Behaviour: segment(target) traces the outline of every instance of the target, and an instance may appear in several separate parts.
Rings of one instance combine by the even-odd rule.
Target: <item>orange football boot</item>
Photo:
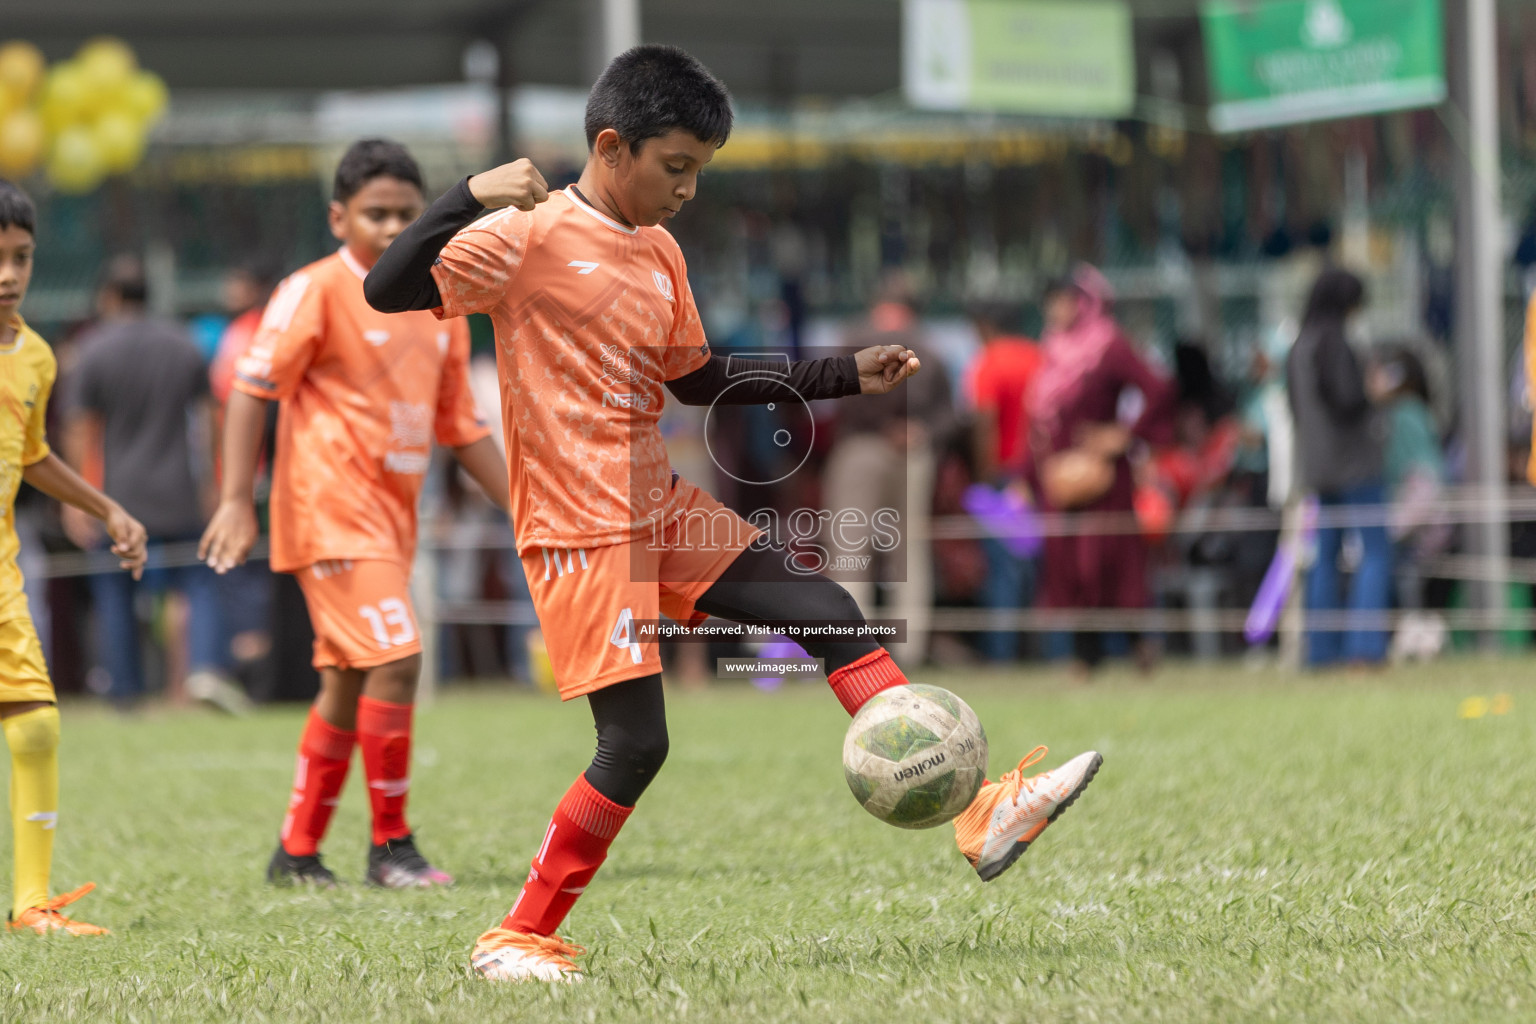
[[[583,973],[573,958],[586,952],[583,947],[569,944],[554,936],[543,936],[494,927],[482,935],[472,951],[470,968],[480,976],[492,981],[541,981],[563,983],[583,980]]]
[[[1050,823],[1077,799],[1098,771],[1103,759],[1096,751],[1085,752],[1053,770],[1025,779],[1023,771],[1043,758],[1048,748],[1039,746],[1023,759],[1015,770],[1006,773],[996,782],[986,782],[968,808],[954,819],[957,845],[983,881],[991,881],[1013,864]]]
[[[95,889],[95,883],[89,882],[74,891],[55,897],[43,906],[30,908],[22,913],[19,918],[9,917],[7,927],[9,931],[31,931],[41,935],[47,935],[60,932],[78,936],[110,935],[110,931],[105,928],[71,919],[62,914],[61,910]]]

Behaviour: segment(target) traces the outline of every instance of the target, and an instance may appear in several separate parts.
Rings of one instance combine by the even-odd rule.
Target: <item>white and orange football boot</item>
[[[1015,770],[1003,774],[997,782],[986,782],[968,808],[954,819],[957,845],[983,881],[992,881],[1013,864],[1036,838],[1079,797],[1100,768],[1103,758],[1096,751],[1085,752],[1053,770],[1025,779],[1023,771],[1043,758],[1048,749],[1040,745],[1021,761]]]
[[[583,947],[569,944],[554,936],[543,936],[494,927],[482,935],[472,951],[470,965],[472,970],[481,977],[494,981],[540,981],[564,983],[581,981],[585,977],[573,958],[586,952]]]
[[[55,897],[43,906],[30,908],[17,917],[9,918],[7,926],[8,931],[31,931],[41,935],[49,935],[60,932],[76,936],[110,935],[110,930],[98,926],[73,920],[63,915],[61,910],[95,889],[95,883],[87,883],[74,891]]]

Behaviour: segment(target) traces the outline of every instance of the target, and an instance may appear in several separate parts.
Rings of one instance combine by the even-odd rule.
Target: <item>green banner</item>
[[[1136,97],[1130,9],[1122,0],[904,0],[903,83],[908,100],[916,107],[947,110],[981,110],[1059,116],[1118,117],[1131,113]]]
[[[1205,45],[1213,96],[1209,120],[1216,131],[1229,132],[1438,104],[1446,97],[1440,0],[1210,0],[1201,7]]]

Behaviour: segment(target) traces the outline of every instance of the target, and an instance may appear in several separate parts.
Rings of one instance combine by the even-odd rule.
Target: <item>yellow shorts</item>
[[[56,697],[41,645],[32,622],[25,593],[19,592],[0,608],[0,703],[15,703],[37,701],[56,702]]]

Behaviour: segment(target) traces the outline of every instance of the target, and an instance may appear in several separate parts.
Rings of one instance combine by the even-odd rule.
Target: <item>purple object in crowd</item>
[[[1297,561],[1302,550],[1311,543],[1316,531],[1318,515],[1318,501],[1310,496],[1304,501],[1301,511],[1301,527],[1296,536],[1281,543],[1262,581],[1245,623],[1244,637],[1251,646],[1267,642],[1275,632],[1294,582]]]
[[[975,518],[986,533],[1001,542],[1014,555],[1021,558],[1032,557],[1040,552],[1043,542],[1039,521],[1034,509],[1020,496],[1012,492],[995,489],[987,484],[977,483],[967,487],[962,496],[962,506],[968,514]]]
[[[799,644],[775,634],[774,638],[763,645],[757,656],[762,659],[787,659],[803,657],[805,653]],[[766,676],[752,678],[753,685],[760,690],[769,691],[778,689],[784,682],[783,678],[778,676]]]

